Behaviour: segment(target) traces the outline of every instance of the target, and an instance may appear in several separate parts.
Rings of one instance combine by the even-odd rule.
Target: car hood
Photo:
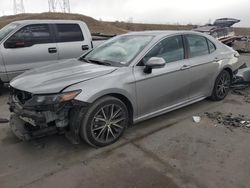
[[[117,69],[117,67],[115,67],[100,65],[95,64],[85,63],[76,59],[70,59],[72,60],[67,60],[56,64],[45,66],[28,71],[22,74],[14,79],[10,82],[11,87],[21,90],[29,92],[34,94],[57,93],[61,92],[65,88],[76,83],[82,82],[88,80],[102,76],[110,73]]]

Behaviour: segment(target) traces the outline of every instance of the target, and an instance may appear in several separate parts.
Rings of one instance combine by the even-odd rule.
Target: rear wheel
[[[80,132],[81,137],[88,143],[93,146],[98,147],[102,147],[113,143],[117,141],[122,135],[125,129],[128,125],[129,120],[129,116],[128,111],[126,106],[123,102],[116,98],[108,96],[100,99],[93,104],[87,111],[85,115],[82,118]]]
[[[4,89],[4,85],[2,81],[0,79],[0,96],[2,94]]]
[[[213,91],[211,98],[212,100],[217,101],[223,100],[227,95],[229,91],[231,83],[231,76],[229,72],[225,70],[223,70],[218,76],[215,82],[214,88]]]

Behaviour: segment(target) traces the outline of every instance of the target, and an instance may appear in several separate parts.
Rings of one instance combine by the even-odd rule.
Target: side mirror
[[[20,41],[10,40],[8,42],[7,40],[4,44],[4,47],[7,48],[18,48],[29,47],[33,45],[31,42],[27,42],[19,40]]]
[[[147,61],[145,65],[144,72],[145,73],[149,74],[152,73],[152,69],[157,69],[165,67],[166,61],[162,58],[157,57],[153,57],[151,58]]]
[[[4,43],[4,47],[7,48],[19,48],[30,47],[34,45],[34,40],[33,42],[32,38],[29,38],[29,40],[19,37],[11,36],[13,37],[11,37]]]

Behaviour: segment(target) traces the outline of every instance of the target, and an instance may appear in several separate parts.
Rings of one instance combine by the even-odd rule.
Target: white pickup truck
[[[0,30],[0,88],[6,83],[7,83],[15,77],[27,70],[40,66],[57,62],[58,60],[76,58],[82,55],[87,51],[92,49],[93,47],[92,37],[87,25],[83,21],[63,20],[24,20],[11,23]]]

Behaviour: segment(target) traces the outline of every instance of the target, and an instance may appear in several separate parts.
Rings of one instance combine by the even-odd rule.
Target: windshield
[[[13,24],[10,24],[6,26],[0,30],[0,41],[5,38],[8,34],[14,30],[19,24],[11,23]]]
[[[151,41],[153,37],[152,36],[126,35],[125,36],[121,36],[114,39],[106,42],[102,45],[98,47],[91,52],[87,55],[84,58],[91,61],[107,62],[114,66],[124,65],[128,65],[146,46]]]

